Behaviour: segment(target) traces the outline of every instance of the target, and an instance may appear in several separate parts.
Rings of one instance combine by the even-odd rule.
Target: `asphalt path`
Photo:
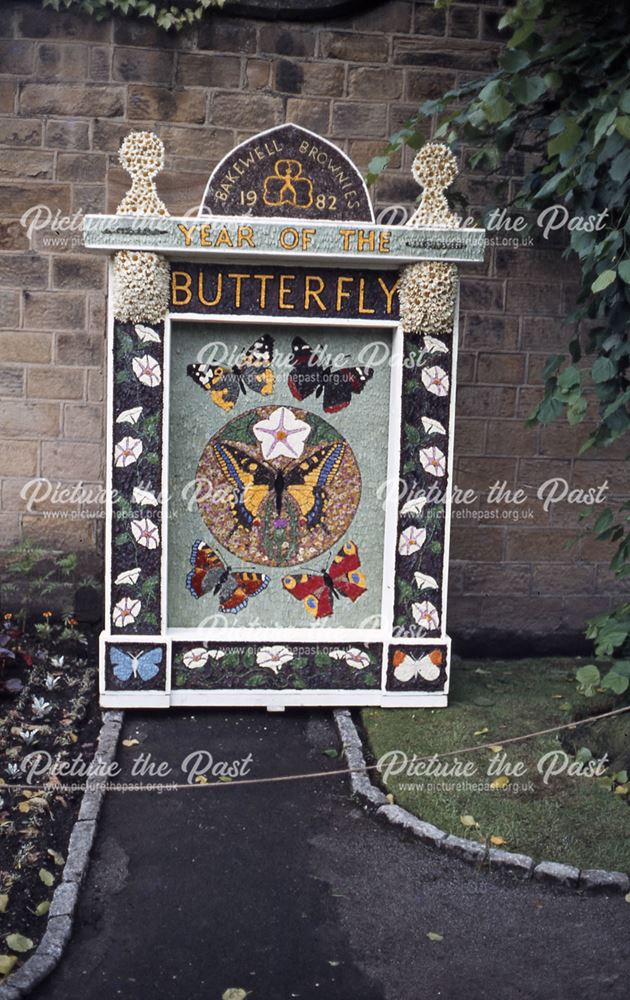
[[[396,829],[378,822],[351,801],[345,777],[334,776],[304,781],[238,787],[238,778],[217,788],[198,787],[176,792],[108,792],[101,816],[94,852],[82,894],[72,940],[58,969],[31,994],[37,1000],[220,1000],[229,987],[246,991],[250,1000],[603,1000],[627,1000],[630,980],[630,905],[619,895],[590,895],[489,874],[402,836]],[[120,781],[145,782],[157,779],[129,773],[140,752],[174,769],[164,780],[186,781],[180,765],[189,754],[205,749],[218,761],[248,760],[248,778],[336,769],[341,762],[324,752],[339,746],[331,712],[199,711],[126,714],[122,739],[138,739],[137,746],[119,746]]]

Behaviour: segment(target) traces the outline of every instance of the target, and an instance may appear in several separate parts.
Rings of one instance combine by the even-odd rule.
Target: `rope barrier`
[[[277,783],[333,777],[355,773],[364,773],[378,769],[378,764],[368,764],[360,768],[342,768],[330,770],[255,778],[247,778],[187,783],[161,782],[141,784],[106,782],[107,791],[175,791],[195,789],[205,789]],[[630,705],[572,722],[517,736],[506,738],[497,738],[491,742],[420,756],[414,755],[413,762],[417,763],[489,749],[498,745],[503,746],[578,727],[605,719],[614,717],[630,711]],[[3,786],[3,791],[24,790],[32,791],[38,789],[60,793],[69,789],[76,790],[87,786],[60,782],[49,782],[42,785],[22,784],[12,784]],[[91,784],[103,784],[99,779],[89,779]]]

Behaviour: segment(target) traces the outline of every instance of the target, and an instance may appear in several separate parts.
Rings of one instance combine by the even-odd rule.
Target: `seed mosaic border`
[[[358,642],[354,645],[329,641],[321,644],[309,643],[305,637],[304,643],[258,643],[236,642],[215,643],[173,642],[172,655],[172,689],[198,690],[265,689],[298,693],[305,690],[369,690],[376,691],[380,690],[383,652],[383,644]]]
[[[395,578],[394,635],[400,637],[444,636],[445,632],[443,591],[445,571],[447,493],[450,488],[449,474],[452,377],[453,333],[438,338],[428,334],[417,333],[404,335],[404,345],[399,486],[400,490]]]
[[[126,323],[115,321],[113,335],[114,360],[111,470],[112,498],[110,628],[112,635],[160,635],[162,628],[162,528],[164,509],[162,494],[164,393],[163,383],[164,323],[149,325]]]

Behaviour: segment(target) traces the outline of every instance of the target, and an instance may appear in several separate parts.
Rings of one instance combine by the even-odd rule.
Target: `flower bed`
[[[41,622],[29,627],[8,612],[3,618],[0,641],[0,977],[6,975],[31,954],[46,929],[46,915],[65,862],[65,850],[80,805],[85,774],[54,773],[64,764],[88,765],[94,751],[100,722],[96,696],[97,674],[93,644],[81,631],[73,616],[57,622],[51,612],[44,612]]]

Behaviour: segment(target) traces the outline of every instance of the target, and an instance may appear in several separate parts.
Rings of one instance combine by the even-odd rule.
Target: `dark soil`
[[[5,620],[0,653],[0,789],[2,801],[0,808],[0,911],[0,955],[17,956],[17,966],[31,955],[47,926],[46,908],[61,878],[68,842],[81,802],[84,776],[53,775],[50,763],[70,762],[81,755],[87,765],[94,754],[100,723],[97,699],[96,636],[83,637],[76,627],[43,619],[38,632],[31,626],[24,631]],[[6,936],[17,933],[32,940],[34,948],[18,954],[7,945]],[[29,776],[28,769],[34,766],[36,752],[41,773]],[[41,699],[39,715],[35,699]]]

